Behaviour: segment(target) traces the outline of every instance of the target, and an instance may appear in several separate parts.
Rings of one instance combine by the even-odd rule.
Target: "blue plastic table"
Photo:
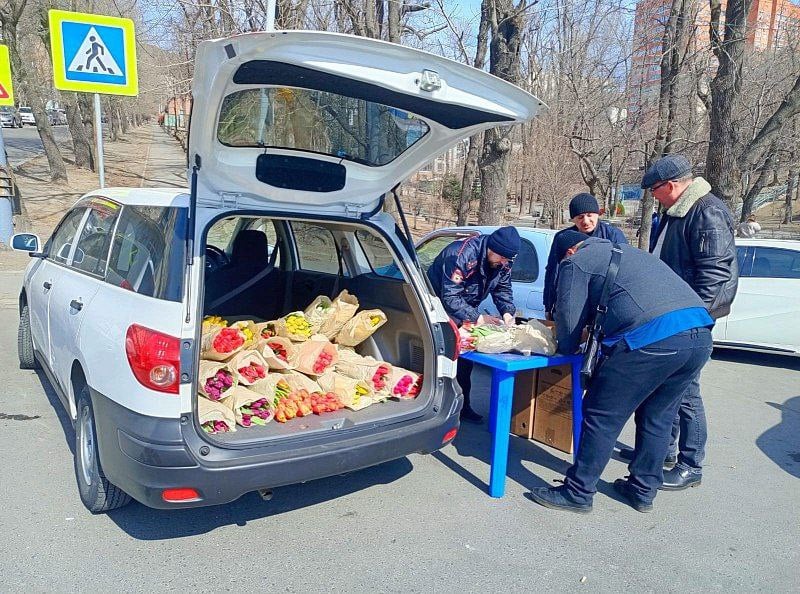
[[[526,356],[511,354],[487,354],[475,352],[469,352],[459,355],[463,358],[491,369],[492,377],[491,382],[489,427],[492,437],[491,465],[489,485],[489,494],[493,497],[503,497],[505,490],[505,484],[509,446],[509,438],[515,376],[517,372],[563,365],[571,365],[572,391],[573,451],[577,454],[581,433],[583,392],[580,381],[580,370],[582,362],[582,355],[555,356],[551,357],[539,355]]]

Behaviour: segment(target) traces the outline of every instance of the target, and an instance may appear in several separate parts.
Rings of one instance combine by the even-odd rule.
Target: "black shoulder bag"
[[[607,308],[608,300],[618,272],[622,251],[619,245],[615,243],[612,248],[611,258],[594,319],[590,333],[583,350],[584,357],[580,373],[582,386],[585,390],[597,370],[600,357],[600,348],[604,337],[603,324]]]

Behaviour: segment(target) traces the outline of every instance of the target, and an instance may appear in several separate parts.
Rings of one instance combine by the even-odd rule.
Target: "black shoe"
[[[702,475],[688,469],[675,467],[671,470],[664,473],[663,484],[659,489],[666,491],[676,491],[683,490],[687,488],[700,486],[702,481]]]
[[[643,501],[636,495],[629,482],[625,479],[617,479],[614,483],[614,488],[629,504],[634,509],[642,513],[648,513],[653,511],[653,506],[652,502],[647,502]]]
[[[474,411],[472,408],[465,404],[460,413],[460,420],[468,422],[478,424],[482,422],[483,416]]]
[[[634,450],[630,448],[620,448],[618,454],[621,459],[628,461],[632,461],[634,453]],[[665,459],[663,464],[665,469],[671,470],[676,465],[677,461],[677,455],[668,454]]]
[[[573,501],[566,495],[566,486],[560,486],[558,487],[545,487],[535,488],[524,495],[529,499],[547,508],[584,514],[592,512],[592,504],[580,504]]]

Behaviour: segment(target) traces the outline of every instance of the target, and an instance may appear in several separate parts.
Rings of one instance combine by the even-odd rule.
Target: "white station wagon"
[[[535,97],[491,75],[437,56],[385,42],[337,34],[292,31],[256,33],[203,43],[197,51],[188,160],[191,190],[101,189],[84,196],[66,215],[43,247],[32,234],[15,235],[14,247],[32,252],[20,296],[19,356],[22,368],[43,366],[76,425],[75,469],[81,500],[93,512],[109,510],[134,499],[159,509],[229,503],[247,492],[339,474],[419,452],[431,453],[452,440],[458,428],[462,397],[455,379],[456,332],[417,262],[404,216],[400,225],[382,209],[396,185],[452,144],[481,130],[530,120],[542,106]],[[359,298],[362,309],[381,308],[389,320],[357,350],[424,375],[418,398],[276,423],[212,435],[202,431],[197,414],[201,327],[206,313],[234,319],[270,320],[307,306],[316,295],[335,296],[344,288]],[[392,264],[400,271],[400,278],[375,272]]]

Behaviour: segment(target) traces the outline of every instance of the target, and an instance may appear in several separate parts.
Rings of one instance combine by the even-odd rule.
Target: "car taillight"
[[[126,334],[125,347],[127,358],[132,371],[137,380],[144,386],[157,391],[176,394],[179,390],[180,362],[180,339],[134,324],[129,327]]]
[[[460,354],[460,348],[459,331],[457,326],[453,320],[449,318],[449,325],[453,333],[453,337],[452,354],[447,356],[453,360],[457,360]]]
[[[458,430],[458,428],[453,428],[447,432],[443,438],[442,443],[443,444],[444,444],[454,439],[457,434]]]

